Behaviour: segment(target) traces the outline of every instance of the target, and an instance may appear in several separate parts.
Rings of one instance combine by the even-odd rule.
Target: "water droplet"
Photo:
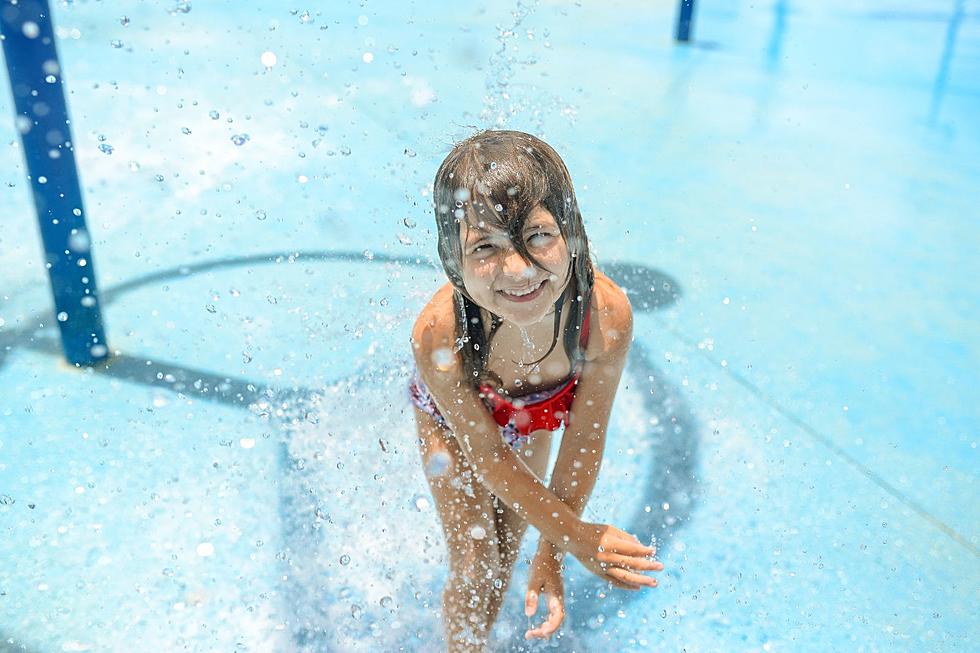
[[[215,110],[211,110],[208,115],[213,120],[217,120],[221,117],[220,116],[219,112]]]
[[[486,536],[486,531],[481,525],[475,525],[470,529],[469,533],[472,538],[476,540],[483,540]]]
[[[198,555],[202,557],[208,557],[214,555],[214,547],[212,543],[206,542],[201,542],[196,548]]]
[[[68,243],[69,249],[75,252],[85,252],[89,251],[90,245],[90,239],[86,230],[78,230],[70,235]]]
[[[267,213],[263,210],[257,210],[255,214],[256,219],[262,221],[262,220],[266,220],[267,216]]]
[[[356,620],[358,620],[363,616],[363,610],[359,605],[355,604],[351,608],[351,616]]]
[[[414,497],[413,502],[414,507],[420,512],[423,512],[429,508],[430,504],[428,498],[420,494]]]
[[[490,169],[492,170],[496,169],[497,165],[497,163],[495,162],[491,162],[489,166]]]
[[[206,310],[210,313],[215,314],[217,311],[216,307],[212,304],[207,304],[206,306]]]
[[[276,65],[277,61],[277,56],[270,51],[266,51],[261,54],[260,58],[261,64],[267,68],[271,68]]]
[[[120,24],[124,26],[128,26],[131,22],[128,16],[121,16],[119,20]]]
[[[110,144],[106,143],[100,144],[98,149],[105,154],[110,155],[113,153],[114,149]]]
[[[247,133],[243,133],[241,134],[236,134],[231,137],[232,142],[237,146],[241,146],[251,139]]]
[[[12,505],[15,503],[15,499],[14,499],[8,495],[0,495],[0,505]]]
[[[438,348],[432,352],[431,359],[439,371],[448,371],[453,366],[454,358],[452,351],[447,348]]]
[[[393,599],[389,596],[385,596],[380,599],[380,604],[383,608],[390,609],[393,604]]]
[[[408,246],[412,245],[412,241],[407,235],[403,234],[398,234],[397,237],[399,242],[403,245]]]
[[[117,39],[118,40],[114,40],[110,41],[111,48],[112,47],[116,49],[119,49],[123,47],[123,43],[122,41]]]
[[[339,561],[342,566],[346,566],[350,564],[351,559],[349,555],[347,554],[343,554],[342,556],[341,554]]]
[[[27,38],[32,39],[36,38],[40,33],[40,29],[38,24],[32,21],[25,21],[22,26],[22,32]]]
[[[63,311],[62,311],[57,314],[57,317],[58,321],[63,323],[67,321],[68,319],[68,313]]]
[[[346,146],[341,146],[340,151],[341,155],[345,156],[349,156],[351,154],[351,150],[350,148]]]
[[[408,217],[406,217],[403,221],[404,226],[410,229],[415,227],[418,225],[415,221]]]
[[[430,477],[436,477],[445,475],[450,469],[452,461],[451,457],[446,451],[437,451],[431,455],[426,464],[425,469],[426,475]]]
[[[417,156],[416,152],[414,150],[407,148],[405,148],[403,152],[403,153],[406,157],[413,158]]]

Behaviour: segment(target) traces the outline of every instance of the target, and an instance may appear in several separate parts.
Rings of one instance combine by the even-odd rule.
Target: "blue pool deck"
[[[699,1],[691,46],[671,41],[676,2],[353,3],[317,8],[248,2],[66,2],[52,7],[111,359],[99,369],[75,369],[61,359],[44,259],[8,86],[0,102],[0,651],[434,651],[443,646],[440,595],[446,572],[444,542],[419,461],[405,387],[411,373],[408,334],[415,315],[443,280],[429,205],[433,173],[453,142],[486,125],[533,131],[555,146],[571,170],[598,266],[628,291],[635,313],[635,339],[609,428],[606,459],[585,518],[615,524],[659,544],[660,587],[636,596],[604,588],[572,560],[567,573],[568,616],[559,637],[547,643],[523,643],[526,563],[519,563],[492,645],[493,651],[976,651],[980,633],[980,507],[977,479],[980,408],[980,2]]]

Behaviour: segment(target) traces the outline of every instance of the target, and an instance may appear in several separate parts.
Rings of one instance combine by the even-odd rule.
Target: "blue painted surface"
[[[608,455],[587,516],[656,535],[666,569],[658,589],[636,597],[603,597],[573,562],[567,586],[576,592],[559,646],[566,650],[811,651],[970,651],[977,635],[977,366],[980,361],[977,208],[980,203],[980,9],[972,2],[907,3],[885,10],[875,3],[700,3],[697,48],[676,48],[670,35],[676,4],[460,6],[456,3],[344,5],[326,16],[251,3],[156,6],[78,2],[54,8],[76,134],[76,149],[117,363],[104,371],[80,372],[60,364],[30,194],[13,123],[0,121],[0,270],[0,387],[0,600],[0,635],[34,650],[130,650],[134,640],[196,650],[434,650],[441,636],[439,593],[445,574],[444,544],[418,462],[405,394],[410,321],[440,282],[426,188],[452,140],[488,123],[535,131],[557,147],[570,167],[600,267],[618,275],[637,309],[634,347],[610,426]],[[519,567],[496,634],[496,650],[521,650],[524,567]],[[278,57],[269,70],[259,60],[266,50]],[[0,95],[0,116],[15,109]]]
[[[22,143],[44,248],[54,303],[54,309],[66,361],[78,365],[90,365],[107,358],[108,350],[100,312],[94,262],[83,207],[73,149],[70,123],[64,96],[61,65],[58,58],[48,3],[44,0],[4,0],[0,5],[0,32],[7,74],[16,112],[15,124]]]

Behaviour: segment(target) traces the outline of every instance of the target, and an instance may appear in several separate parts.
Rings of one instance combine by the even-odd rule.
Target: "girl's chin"
[[[501,307],[499,314],[506,321],[518,326],[532,326],[545,320],[548,315],[552,312],[553,304],[542,301],[539,305],[536,301],[534,306],[529,306],[523,309],[510,307]]]

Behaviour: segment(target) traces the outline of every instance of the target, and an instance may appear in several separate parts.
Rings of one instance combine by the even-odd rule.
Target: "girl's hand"
[[[649,558],[656,552],[655,548],[643,545],[636,537],[610,525],[582,523],[582,536],[575,542],[569,544],[568,549],[586,568],[601,578],[622,589],[639,590],[642,586],[657,587],[657,580],[638,572],[647,571],[663,571],[664,565]]]
[[[525,634],[526,641],[533,638],[547,639],[557,630],[564,617],[564,597],[561,559],[563,554],[549,543],[542,541],[531,564],[525,603],[525,613],[529,618],[537,612],[540,595],[547,597],[548,617],[540,626],[528,630]]]

